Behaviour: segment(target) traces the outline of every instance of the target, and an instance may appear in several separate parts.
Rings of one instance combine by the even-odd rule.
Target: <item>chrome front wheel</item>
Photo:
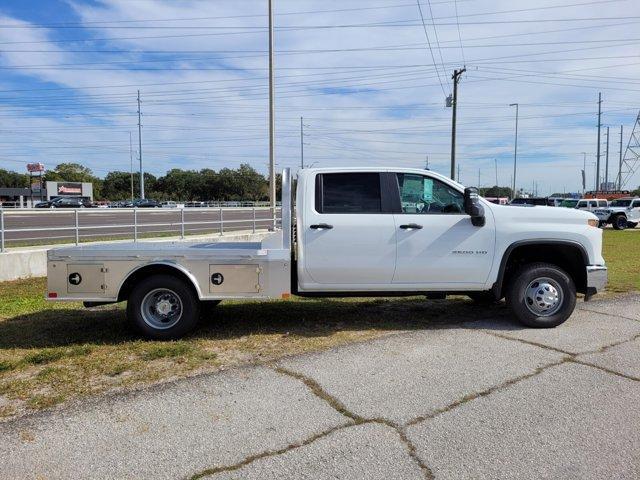
[[[525,295],[525,303],[530,312],[539,317],[548,317],[554,315],[562,306],[564,294],[562,288],[558,282],[548,277],[537,278],[530,282],[526,288]]]

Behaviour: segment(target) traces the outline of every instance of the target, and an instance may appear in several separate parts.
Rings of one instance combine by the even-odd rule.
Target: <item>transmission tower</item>
[[[631,179],[640,166],[640,112],[639,112],[630,136],[620,168],[620,183],[622,189]]]

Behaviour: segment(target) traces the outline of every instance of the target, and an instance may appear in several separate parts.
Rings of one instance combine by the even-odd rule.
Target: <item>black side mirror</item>
[[[485,225],[485,215],[484,208],[480,202],[477,188],[473,187],[467,187],[464,191],[464,207],[465,213],[471,216],[472,225],[480,227]]]

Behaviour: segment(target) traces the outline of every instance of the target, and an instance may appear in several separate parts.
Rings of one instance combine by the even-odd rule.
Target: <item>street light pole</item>
[[[139,89],[137,93],[138,113],[138,122],[139,144],[139,156],[140,178],[140,198],[143,199],[145,198],[144,185],[143,159],[142,152],[141,129],[141,120],[140,93]]]
[[[514,167],[512,189],[512,193],[514,199],[516,195],[516,184],[517,162],[517,154],[518,132],[518,125],[519,107],[519,103],[513,103],[508,106],[516,106],[515,129],[514,155]]]
[[[274,230],[276,226],[276,184],[275,171],[274,148],[274,80],[273,76],[274,62],[274,53],[273,48],[274,44],[272,0],[268,0],[268,15],[269,33],[268,37],[269,45],[269,192],[270,206],[272,221],[272,226]]]
[[[134,200],[134,187],[133,166],[133,159],[132,140],[132,136],[131,131],[129,131],[130,157],[130,179],[131,199],[132,203]]]

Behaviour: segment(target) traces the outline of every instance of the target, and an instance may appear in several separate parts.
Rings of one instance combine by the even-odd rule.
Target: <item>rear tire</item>
[[[506,303],[519,321],[524,325],[535,328],[550,328],[558,326],[567,320],[574,311],[576,302],[576,287],[571,277],[563,270],[556,265],[544,263],[534,263],[523,266],[512,278],[506,294]]]
[[[194,329],[198,322],[200,308],[199,299],[191,287],[184,281],[172,275],[160,274],[146,278],[134,287],[128,299],[127,306],[127,318],[140,333],[151,339],[164,340],[179,339]]]
[[[617,215],[612,221],[612,225],[615,230],[623,230],[627,228],[627,218],[623,215]]]

